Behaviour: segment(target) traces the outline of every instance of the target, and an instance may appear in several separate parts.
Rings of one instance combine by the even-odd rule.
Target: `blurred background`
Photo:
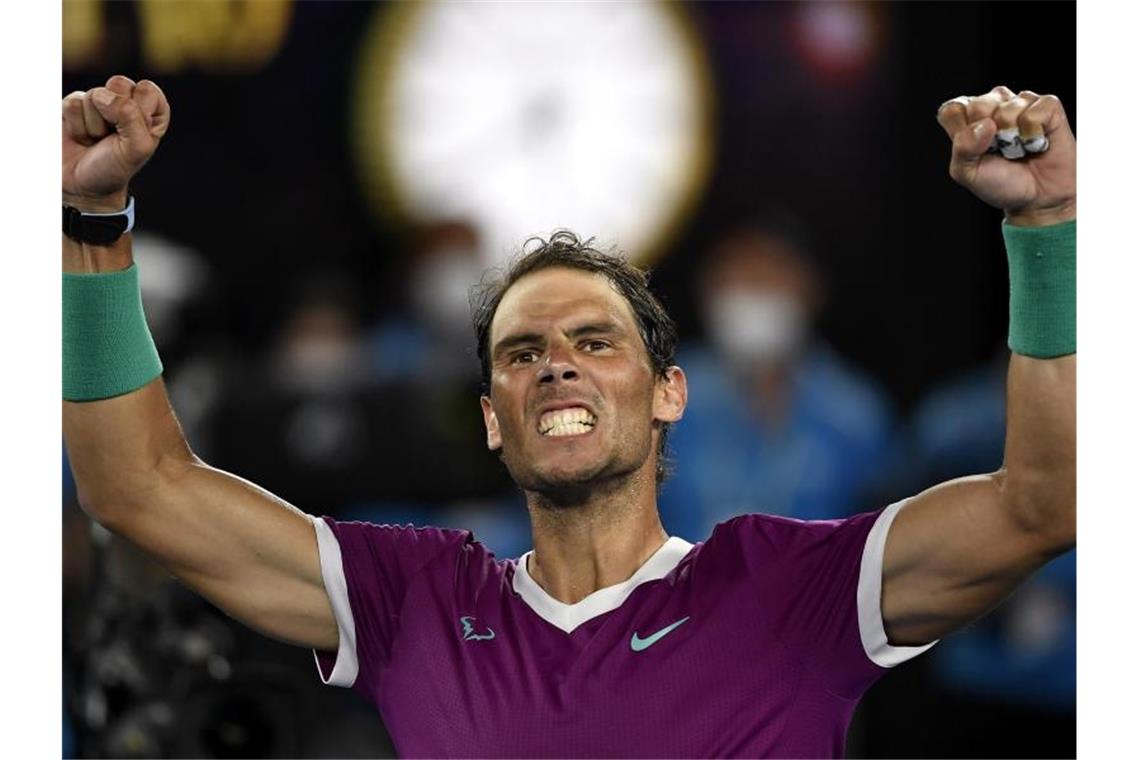
[[[1077,127],[1075,3],[420,3],[64,0],[62,94],[102,84],[113,73],[157,80],[173,106],[172,130],[132,188],[138,204],[135,244],[149,320],[164,360],[169,391],[192,446],[208,462],[251,479],[314,515],[469,528],[501,558],[517,557],[530,547],[526,512],[503,467],[484,448],[467,293],[486,267],[499,264],[527,238],[567,226],[652,267],[654,286],[680,325],[692,399],[671,440],[675,474],[660,496],[668,532],[701,541],[716,523],[747,510],[823,519],[872,510],[950,477],[998,468],[1002,458],[1007,281],[998,213],[948,179],[949,144],[933,116],[943,100],[1001,85],[1057,94]],[[310,653],[270,641],[239,627],[83,515],[63,456],[64,757],[374,757],[393,751],[378,717],[351,692],[320,686]],[[1075,755],[1075,553],[1052,562],[996,612],[888,675],[862,700],[848,739],[849,757],[1070,757]]]

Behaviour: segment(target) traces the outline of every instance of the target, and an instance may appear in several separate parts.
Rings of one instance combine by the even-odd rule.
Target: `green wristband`
[[[144,317],[137,267],[133,264],[125,270],[93,274],[63,274],[63,399],[73,401],[90,401],[122,395],[146,385],[162,373],[162,365]]]
[[[1076,353],[1076,220],[1045,227],[1019,227],[1003,223],[1002,228],[1009,264],[1010,291],[1009,348],[1018,354],[1038,358],[1051,358]]]

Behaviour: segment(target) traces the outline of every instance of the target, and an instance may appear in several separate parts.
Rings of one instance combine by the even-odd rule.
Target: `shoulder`
[[[881,509],[839,519],[807,520],[779,515],[760,513],[751,513],[738,516],[717,524],[710,540],[720,534],[755,540],[762,540],[776,547],[831,539],[843,535],[860,532],[862,528],[869,530],[876,517],[881,514]]]
[[[869,535],[884,511],[880,510],[832,520],[804,520],[768,514],[750,514],[742,515],[718,524],[707,542],[711,551],[738,554],[744,563],[755,571],[763,571],[767,575],[775,568],[784,573],[845,558],[851,561],[861,555]]]
[[[406,544],[429,547],[464,544],[475,541],[471,531],[428,526],[424,527],[415,526],[409,523],[404,525],[382,524],[357,520],[341,521],[325,516],[314,520],[327,526],[339,540],[344,540],[383,544]]]
[[[323,553],[329,546],[329,538],[335,541],[337,551],[348,561],[398,568],[405,573],[413,573],[440,558],[448,558],[485,561],[493,560],[493,555],[475,538],[471,531],[434,527],[417,527],[410,524],[402,525],[379,524],[361,521],[338,521],[328,516],[313,519]]]

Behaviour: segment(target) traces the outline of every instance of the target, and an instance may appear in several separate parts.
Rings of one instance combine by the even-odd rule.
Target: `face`
[[[779,238],[759,232],[747,231],[726,238],[713,252],[711,265],[702,278],[702,296],[705,303],[711,303],[729,292],[777,293],[796,301],[808,312],[814,311],[819,298],[818,287],[810,270],[791,246]]]
[[[749,372],[766,367],[780,366],[796,360],[810,336],[810,323],[819,302],[820,292],[811,268],[802,261],[801,255],[786,241],[759,231],[742,231],[728,237],[713,249],[702,274],[702,317],[710,342],[722,358],[739,371]]]
[[[525,490],[547,492],[583,487],[602,480],[645,471],[652,481],[657,434],[654,423],[679,421],[686,401],[685,377],[679,368],[671,367],[664,378],[656,377],[630,305],[603,274],[552,267],[526,275],[509,288],[499,304],[490,329],[491,395],[481,398],[489,448],[498,449],[513,478]]]

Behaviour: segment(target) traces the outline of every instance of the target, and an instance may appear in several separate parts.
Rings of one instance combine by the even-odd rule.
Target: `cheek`
[[[631,432],[652,425],[654,384],[650,375],[643,372],[628,373],[616,380],[614,385],[615,391],[614,399],[617,406],[615,417],[621,420],[621,427]]]
[[[501,434],[504,438],[512,435],[521,430],[524,404],[522,398],[524,389],[513,387],[512,378],[508,375],[501,375],[492,379],[492,405],[495,410]],[[513,383],[521,386],[521,383]]]

